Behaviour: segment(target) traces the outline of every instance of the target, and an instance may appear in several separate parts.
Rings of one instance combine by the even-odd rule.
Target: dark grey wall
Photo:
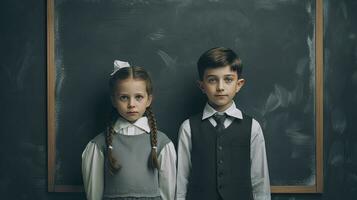
[[[58,193],[47,193],[47,143],[46,120],[46,7],[45,0],[29,0],[25,1],[15,0],[1,0],[0,7],[0,85],[1,90],[0,103],[1,108],[0,113],[0,199],[84,199],[83,194],[73,193],[64,194]],[[324,128],[324,161],[325,167],[324,176],[325,190],[324,194],[313,194],[299,195],[295,194],[281,195],[273,195],[274,200],[305,199],[311,200],[354,199],[357,195],[357,127],[354,122],[357,116],[357,3],[353,0],[325,0],[325,61]]]

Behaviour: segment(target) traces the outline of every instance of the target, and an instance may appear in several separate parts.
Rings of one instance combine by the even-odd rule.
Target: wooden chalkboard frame
[[[316,0],[316,5],[315,50],[316,71],[315,84],[316,85],[315,92],[316,97],[315,110],[316,122],[315,126],[316,134],[316,176],[315,185],[311,186],[271,186],[272,193],[323,193],[323,0]],[[55,38],[54,31],[55,27],[54,18],[54,0],[47,0],[47,119],[48,141],[48,192],[82,192],[83,190],[82,186],[76,185],[59,185],[55,184],[56,164],[56,137],[55,128],[56,124],[55,113],[55,47]]]

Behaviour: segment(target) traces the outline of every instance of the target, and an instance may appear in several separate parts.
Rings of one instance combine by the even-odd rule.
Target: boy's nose
[[[216,89],[218,90],[216,91],[223,91],[224,89],[223,85],[223,81],[219,81]]]

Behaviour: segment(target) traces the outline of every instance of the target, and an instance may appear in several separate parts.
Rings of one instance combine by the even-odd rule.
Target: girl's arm
[[[84,151],[82,154],[82,172],[85,192],[88,200],[100,200],[102,199],[104,184],[104,157],[103,153],[98,147],[98,145],[92,142],[89,142]]]
[[[160,165],[159,176],[159,188],[161,196],[163,200],[173,200],[175,195],[176,179],[176,152],[174,146],[172,142],[170,142],[164,146],[160,153],[158,157],[159,165]]]

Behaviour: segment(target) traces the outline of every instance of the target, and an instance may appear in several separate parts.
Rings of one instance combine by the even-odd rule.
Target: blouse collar
[[[128,121],[121,117],[120,116],[114,125],[114,131],[118,133],[120,130],[124,130],[129,128],[134,127],[138,128],[148,133],[150,132],[150,128],[148,122],[148,118],[146,116],[139,118],[139,119],[132,123]]]

